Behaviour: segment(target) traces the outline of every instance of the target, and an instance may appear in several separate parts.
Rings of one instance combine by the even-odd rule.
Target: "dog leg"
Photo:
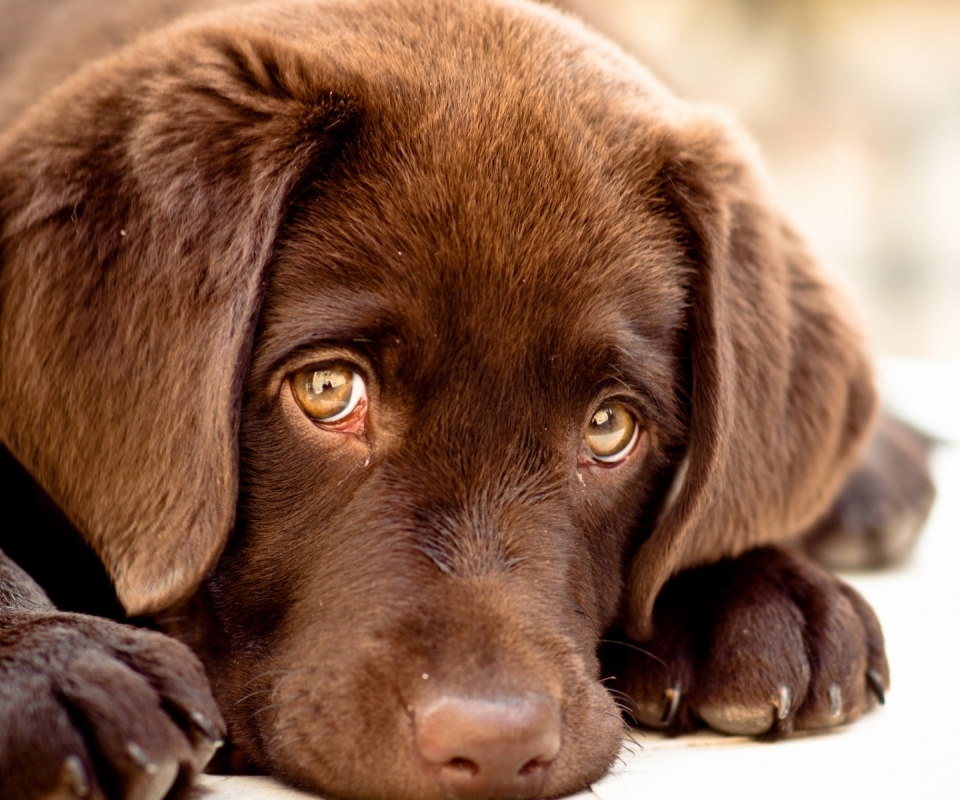
[[[803,536],[799,546],[818,562],[831,569],[857,569],[887,566],[902,561],[911,550],[933,505],[935,490],[930,474],[929,457],[935,441],[886,412],[881,417],[860,463],[852,473],[828,513]]]
[[[79,799],[159,800],[203,769],[223,739],[223,723],[200,664],[185,646],[163,635],[87,615],[58,612],[41,588],[0,550],[0,776],[0,800]]]

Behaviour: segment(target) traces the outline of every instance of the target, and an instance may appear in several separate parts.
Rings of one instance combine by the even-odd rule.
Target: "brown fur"
[[[597,679],[613,673],[641,722],[679,730],[705,722],[720,730],[763,734],[830,725],[858,716],[889,681],[879,625],[861,598],[800,555],[776,548],[824,519],[867,439],[876,408],[869,364],[851,317],[773,202],[749,142],[724,115],[679,101],[629,58],[564,15],[517,0],[464,4],[444,0],[275,3],[187,18],[79,69],[95,53],[17,0],[7,3],[32,36],[0,41],[0,278],[0,435],[9,503],[29,506],[36,527],[20,526],[0,537],[0,676],[0,716],[34,720],[0,732],[0,798],[38,797],[84,778],[103,796],[134,797],[184,784],[209,758],[221,723],[197,664],[175,641],[76,612],[117,613],[98,568],[101,563],[126,614],[149,615],[201,657],[234,745],[259,767],[338,797],[503,797],[569,793],[602,775],[616,754],[622,732],[615,701]],[[312,424],[292,398],[289,375],[310,364],[351,363],[366,379],[370,408],[360,430],[339,433]],[[631,407],[647,435],[615,468],[584,458],[581,432],[596,407],[612,398]],[[860,466],[871,486],[837,528],[852,527],[898,485],[929,487],[921,454],[904,475]],[[136,18],[127,11],[80,1],[105,53],[130,37]],[[516,765],[497,739],[460,741],[488,721],[529,733],[531,757]],[[122,685],[131,687],[128,714],[102,712],[103,697]],[[645,643],[656,659],[613,644],[600,667],[599,638]],[[174,17],[186,2],[142,8],[151,26]],[[50,567],[52,546],[79,559],[67,576]],[[129,756],[132,741],[159,770]],[[35,45],[56,39],[56,59]]]

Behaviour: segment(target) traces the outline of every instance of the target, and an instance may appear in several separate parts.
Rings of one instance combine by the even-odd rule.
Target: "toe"
[[[162,709],[159,697],[144,678],[108,656],[94,651],[80,655],[71,666],[70,674],[62,679],[59,687],[61,695],[81,729],[87,730],[98,760],[103,766],[99,780],[107,785],[111,793],[128,800],[163,800],[180,775],[181,764],[190,761],[190,745],[184,735]]]

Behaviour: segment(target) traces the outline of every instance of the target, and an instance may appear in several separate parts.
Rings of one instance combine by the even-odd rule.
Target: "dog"
[[[230,760],[336,798],[531,798],[576,792],[607,772],[621,745],[625,717],[675,734],[704,724],[721,732],[773,737],[850,722],[884,697],[890,677],[879,622],[861,596],[812,560],[853,553],[852,563],[895,559],[910,545],[933,499],[925,439],[878,408],[869,358],[853,316],[774,202],[751,142],[725,114],[679,100],[634,60],[563,12],[522,0],[285,0],[257,5],[151,0],[128,7],[91,0],[4,1],[0,56],[0,432],[5,517],[0,544],[0,798],[159,798],[183,793],[229,735]]]

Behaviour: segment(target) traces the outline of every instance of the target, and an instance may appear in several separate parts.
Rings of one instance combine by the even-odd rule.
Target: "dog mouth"
[[[531,636],[525,625],[476,623],[472,629],[453,619],[433,637],[433,652],[426,656],[416,634],[397,624],[390,633],[354,630],[354,638],[336,640],[328,633],[303,637],[258,665],[255,680],[234,680],[230,695],[219,698],[226,709],[232,743],[259,768],[337,800],[443,800],[501,800],[558,796],[580,790],[606,773],[621,747],[624,726],[613,700],[599,681],[594,656],[584,657],[582,643],[560,633]],[[451,625],[465,631],[458,641],[469,643],[471,654],[467,657],[442,635]],[[304,648],[306,639],[323,645]]]
[[[285,706],[261,732],[267,748],[256,759],[268,772],[286,777],[296,784],[342,800],[367,800],[374,798],[433,800],[498,800],[555,797],[582,789],[606,773],[620,748],[623,725],[615,711],[594,709],[594,714],[608,714],[606,729],[590,746],[576,740],[571,721],[564,718],[560,705],[545,693],[470,695],[442,689],[439,695],[423,696],[407,714],[391,715],[402,722],[395,726],[388,710],[382,717],[378,733],[355,741],[350,718],[326,711],[310,719],[293,705]]]

